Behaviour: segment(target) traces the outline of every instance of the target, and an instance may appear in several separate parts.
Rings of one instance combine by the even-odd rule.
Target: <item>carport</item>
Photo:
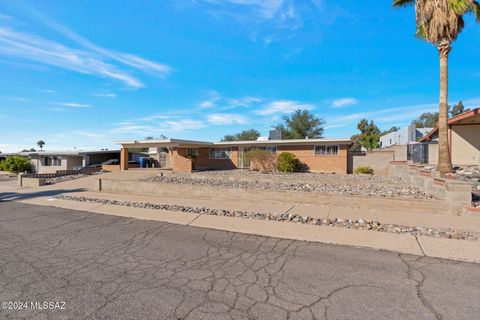
[[[166,169],[171,169],[174,171],[191,171],[192,164],[192,160],[189,156],[189,152],[200,147],[208,147],[214,144],[210,142],[175,139],[164,139],[162,140],[119,141],[115,143],[121,145],[120,158],[120,166],[121,170],[128,170],[128,159],[129,149],[136,148],[147,148],[150,150],[154,149],[159,150],[162,148],[168,149],[167,157],[168,155],[168,161],[165,161],[168,165]]]

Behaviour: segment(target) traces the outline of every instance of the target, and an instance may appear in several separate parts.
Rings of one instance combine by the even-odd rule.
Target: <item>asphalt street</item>
[[[13,201],[2,201],[0,208],[0,319],[258,319],[456,319],[480,319],[480,265],[476,264],[406,255],[365,249],[335,246],[247,235],[49,207],[28,205]]]

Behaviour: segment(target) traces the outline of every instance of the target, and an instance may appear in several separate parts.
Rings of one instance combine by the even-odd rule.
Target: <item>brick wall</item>
[[[187,148],[178,148],[175,150],[173,150],[171,154],[172,156],[173,167],[172,168],[173,172],[185,172],[187,173],[192,172],[192,161],[191,159],[187,157]]]
[[[236,169],[238,166],[238,147],[232,147],[231,159],[210,159],[210,147],[202,147],[197,149],[200,151],[198,157],[194,161],[194,168],[198,170],[221,170]]]
[[[288,152],[293,154],[304,164],[308,166],[309,171],[314,172],[337,173],[347,173],[347,153],[348,145],[339,145],[339,151],[338,155],[315,155],[313,145],[304,145],[302,146],[277,146],[277,155],[283,152]]]

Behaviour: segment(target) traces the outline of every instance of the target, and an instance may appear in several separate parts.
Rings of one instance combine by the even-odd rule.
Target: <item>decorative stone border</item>
[[[456,230],[448,228],[430,228],[419,226],[413,227],[394,224],[383,224],[378,221],[365,220],[361,219],[346,219],[336,218],[320,219],[288,213],[280,214],[264,213],[222,209],[215,209],[203,207],[196,207],[180,205],[158,204],[147,202],[139,202],[114,200],[64,195],[59,195],[54,198],[58,199],[107,205],[113,205],[137,208],[172,211],[177,212],[242,218],[249,219],[265,220],[307,224],[313,225],[346,228],[357,230],[365,230],[403,234],[410,234],[414,236],[429,236],[439,238],[449,238],[476,241],[480,239],[480,233],[462,230]]]

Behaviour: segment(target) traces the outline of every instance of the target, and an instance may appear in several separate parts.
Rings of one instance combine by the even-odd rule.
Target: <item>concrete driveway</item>
[[[252,319],[476,319],[480,313],[480,265],[378,251],[254,236],[92,213],[5,201],[0,203],[0,302],[2,307],[22,310],[0,310],[0,319]]]

